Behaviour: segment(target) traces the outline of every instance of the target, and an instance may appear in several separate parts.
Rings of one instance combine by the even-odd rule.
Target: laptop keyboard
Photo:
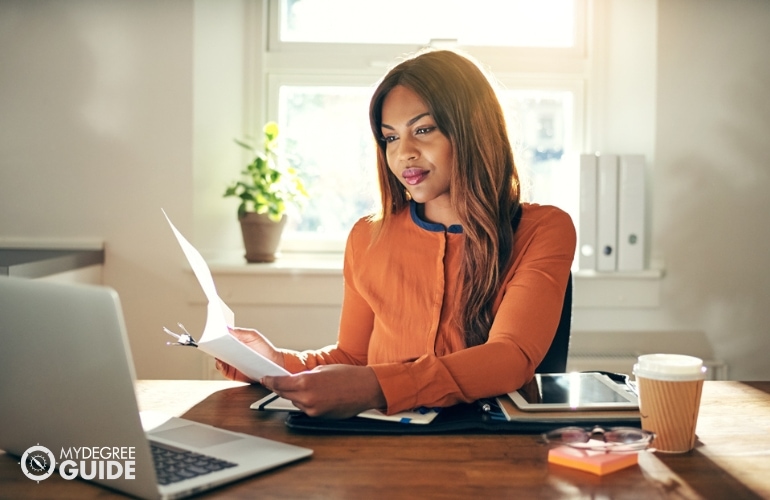
[[[216,471],[236,466],[237,464],[206,455],[176,448],[155,442],[150,442],[157,477],[159,484],[165,485],[207,474]]]

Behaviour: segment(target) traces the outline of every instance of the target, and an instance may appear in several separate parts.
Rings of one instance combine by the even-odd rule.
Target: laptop
[[[118,294],[110,287],[66,284],[0,276],[0,449],[21,458],[19,474],[25,474],[44,488],[46,478],[57,473],[66,479],[85,479],[140,498],[180,498],[308,457],[312,450],[214,427],[171,416],[149,431],[143,427],[134,391],[135,375]],[[164,463],[172,472],[156,470],[155,462]],[[176,463],[180,456],[185,468]]]

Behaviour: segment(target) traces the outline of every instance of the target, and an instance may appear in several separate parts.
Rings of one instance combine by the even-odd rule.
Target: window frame
[[[367,47],[367,54],[383,56],[388,63],[392,60],[393,49],[398,50],[397,54],[409,53],[420,48],[420,45],[408,44],[370,44],[285,42],[280,40],[281,21],[280,16],[280,0],[266,0],[268,4],[267,41],[266,51],[270,53],[317,53],[329,52],[346,56],[361,55],[360,48]],[[571,59],[584,57],[587,52],[587,28],[589,13],[588,4],[589,0],[573,0],[574,22],[573,26],[575,43],[573,47],[565,48],[557,48],[502,47],[507,53],[506,58],[511,57],[516,60],[522,59],[539,58],[546,56],[550,59],[555,58]],[[463,46],[464,50],[471,52],[483,62],[493,56],[501,47],[478,46]],[[435,42],[439,43],[447,41],[442,39]]]
[[[268,28],[261,31],[259,63],[254,65],[254,81],[262,85],[252,85],[254,110],[251,116],[261,118],[260,123],[278,116],[278,92],[281,85],[373,86],[398,59],[400,55],[416,52],[423,47],[416,45],[392,44],[351,44],[284,42],[280,40],[280,0],[263,0],[262,26]],[[586,149],[588,128],[588,93],[593,75],[587,36],[592,0],[573,0],[575,16],[575,46],[568,48],[537,48],[461,46],[456,47],[475,58],[487,67],[504,90],[536,89],[571,92],[573,96],[572,136],[569,146],[575,154]],[[337,253],[344,251],[344,239],[304,236],[287,232],[282,239],[281,251],[292,253]]]

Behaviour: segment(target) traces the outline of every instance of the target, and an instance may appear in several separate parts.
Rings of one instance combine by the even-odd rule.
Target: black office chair
[[[569,347],[572,311],[572,274],[570,272],[564,298],[563,307],[561,313],[560,321],[557,327],[556,333],[551,345],[548,350],[545,357],[535,370],[536,373],[561,373],[566,372],[567,360]]]

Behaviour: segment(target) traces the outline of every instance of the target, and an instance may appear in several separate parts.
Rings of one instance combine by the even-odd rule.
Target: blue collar
[[[413,222],[418,226],[423,229],[434,232],[445,232],[456,234],[462,234],[463,230],[462,226],[458,224],[454,224],[446,228],[443,224],[428,222],[421,219],[417,213],[417,203],[410,199],[410,212]]]

